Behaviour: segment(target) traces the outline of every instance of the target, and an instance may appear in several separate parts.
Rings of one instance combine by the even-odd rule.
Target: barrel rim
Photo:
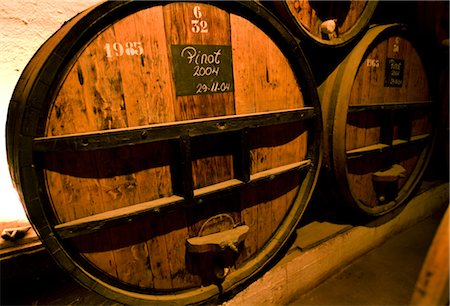
[[[334,48],[344,47],[351,43],[360,36],[364,34],[365,30],[369,27],[370,20],[376,11],[378,4],[378,0],[369,0],[360,17],[356,23],[344,35],[329,41],[331,40],[322,39],[314,35],[297,19],[289,8],[285,1],[274,1],[273,5],[277,11],[288,16],[288,20],[285,21],[294,32],[299,34],[310,42],[319,47]]]
[[[17,185],[28,216],[41,239],[59,265],[82,284],[99,293],[126,303],[155,303],[166,302],[189,303],[203,301],[219,294],[221,290],[215,285],[195,289],[195,298],[191,291],[172,293],[168,296],[126,291],[113,285],[94,274],[68,250],[53,230],[53,226],[57,223],[47,204],[49,200],[46,191],[41,189],[43,176],[37,173],[34,163],[32,143],[33,137],[41,136],[46,115],[60,85],[81,47],[87,45],[98,31],[105,28],[119,16],[125,16],[141,9],[180,1],[161,1],[143,2],[135,1],[101,3],[82,13],[67,23],[42,46],[30,62],[28,67],[39,67],[39,74],[34,76],[27,75],[31,68],[25,70],[22,76],[29,76],[26,80],[22,78],[17,85],[15,91],[26,89],[22,97],[16,95],[8,112],[8,125],[20,128],[10,128],[6,137],[12,176]],[[297,73],[296,77],[304,95],[315,109],[316,117],[313,128],[316,135],[309,134],[309,143],[308,154],[314,164],[303,183],[293,206],[282,225],[268,245],[254,259],[238,270],[242,277],[231,274],[229,279],[222,284],[222,290],[227,291],[247,281],[250,276],[254,275],[268,265],[279,251],[280,244],[284,244],[292,233],[311,195],[317,180],[321,160],[320,141],[321,123],[319,101],[310,69],[297,41],[270,13],[257,4],[244,1],[228,3],[210,1],[205,2],[252,21],[274,41],[288,59],[293,69],[300,68],[303,73],[309,73],[309,77]],[[42,76],[49,69],[53,69],[50,75]],[[47,106],[41,106],[44,100]],[[65,31],[61,38],[60,31]],[[261,265],[254,264],[262,261]]]

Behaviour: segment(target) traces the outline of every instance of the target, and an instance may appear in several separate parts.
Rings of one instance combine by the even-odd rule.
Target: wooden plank
[[[178,45],[187,46],[231,46],[230,35],[229,14],[211,5],[200,3],[173,3],[163,7],[168,50]],[[173,101],[174,106],[175,120],[182,121],[231,115],[235,115],[234,104],[234,96],[232,92],[222,93],[183,95],[177,95]],[[185,249],[185,238],[198,235],[197,229],[209,216],[205,216],[206,219],[197,219],[187,211],[185,216],[177,215],[185,223],[186,227],[177,231],[172,235],[166,237],[166,242],[170,247],[169,252],[173,255],[170,259],[171,276],[173,287],[177,288],[189,286],[190,276],[185,272],[187,259]],[[227,180],[232,178],[232,159],[231,155],[217,156],[210,154],[196,159],[197,153],[193,148],[192,155],[192,161],[186,166],[191,168],[193,188],[199,188]],[[172,76],[176,77],[175,63],[177,60],[172,52],[168,52],[171,63]],[[196,85],[202,86],[204,79]],[[196,135],[203,135],[202,130]],[[195,70],[191,74],[194,79]],[[189,131],[185,135],[192,136]],[[178,222],[176,219],[171,222]],[[177,92],[177,88],[173,89]]]
[[[305,160],[299,162],[274,168],[256,173],[251,175],[250,180],[250,182],[257,182],[263,179],[269,178],[269,179],[273,176],[288,172],[288,171],[299,170],[303,169],[311,165],[311,160]]]
[[[137,204],[112,210],[86,217],[56,225],[55,230],[61,238],[68,238],[91,233],[106,228],[112,227],[122,223],[129,223],[147,214],[159,214],[166,209],[171,209],[175,206],[184,207],[189,203],[182,197],[174,195],[169,197],[157,199],[152,201]],[[194,190],[194,202],[204,202],[206,198],[213,196],[220,197],[229,192],[235,192],[249,185],[255,185],[275,180],[276,178],[289,173],[305,171],[312,165],[309,159],[304,161],[268,170],[252,175],[251,180],[247,183],[234,179]]]
[[[432,135],[428,133],[426,134],[425,134],[413,136],[410,138],[409,143],[419,142],[425,140],[429,139],[431,136]]]
[[[111,101],[117,99],[116,92],[109,93],[108,88],[101,88],[96,86],[96,82],[101,82],[104,78],[118,75],[114,71],[104,72],[99,75],[97,65],[101,64],[91,60],[97,53],[88,47],[69,73],[56,98],[53,107],[50,112],[45,132],[47,136],[62,135],[80,131],[84,132],[98,130],[104,125],[108,126],[108,121],[112,114],[112,109],[105,105],[105,117],[98,119],[91,116],[93,109],[99,110],[104,108],[100,104],[106,99]],[[44,170],[47,188],[55,214],[60,221],[64,222],[109,210],[103,200],[97,166],[97,156],[93,154],[76,154],[72,152],[66,152],[69,154],[48,156],[46,162],[52,168],[49,170]],[[91,263],[113,277],[118,276],[115,266],[114,252],[110,249],[105,249],[99,252],[90,252],[81,254]],[[86,247],[111,244],[112,238],[109,231],[88,239],[80,238],[74,242],[74,249],[80,250]],[[93,173],[93,176],[70,175],[70,173]],[[105,31],[104,36],[113,37],[112,31]],[[86,205],[86,203],[96,203],[97,205]],[[110,109],[110,114],[106,114],[106,109]],[[107,91],[104,96],[100,91]],[[62,169],[61,171],[55,171],[51,169]]]
[[[350,110],[354,108],[358,109],[360,105],[371,105],[374,103],[384,103],[382,92],[384,69],[383,70],[385,51],[385,46],[382,45],[377,48],[372,49],[362,60],[357,69],[356,75],[351,88],[350,97],[348,104],[348,110],[349,114],[346,129],[347,138],[346,148],[349,150],[360,147],[370,146],[380,142],[380,121],[376,114],[368,113],[356,114],[350,114]],[[339,121],[339,118],[334,119]]]
[[[121,128],[128,128],[127,99],[124,89],[134,85],[134,80],[130,80],[130,74],[139,73],[139,60],[137,56],[121,56],[109,58],[105,47],[111,44],[121,44],[125,50],[127,41],[138,41],[139,37],[131,25],[135,22],[139,23],[138,14],[114,24],[92,42],[87,48],[84,59],[82,70],[85,77],[83,86],[86,91],[86,112],[90,115],[90,119],[97,124],[98,130]],[[145,269],[148,261],[146,243],[139,239],[134,241],[134,238],[145,236],[140,224],[134,224],[128,227],[125,236],[123,229],[112,228],[102,232],[97,232],[95,236],[100,237],[108,232],[110,239],[82,253],[89,254],[100,254],[105,250],[112,250],[114,261],[113,266],[118,279],[131,285],[136,285],[140,284],[145,287],[151,286],[152,280]],[[125,174],[130,168],[128,160],[133,153],[128,147],[113,150],[94,151],[96,157],[102,205],[105,212],[130,205],[140,201],[140,197],[136,188],[137,182],[134,173]],[[86,202],[82,205],[91,206],[90,202]],[[79,237],[85,240],[89,237]]]
[[[347,157],[350,158],[354,157],[355,156],[359,156],[365,154],[377,152],[381,152],[386,149],[390,147],[390,145],[384,144],[379,143],[379,144],[372,145],[355,149],[348,151],[347,152]]]
[[[110,58],[110,63],[117,63],[121,70],[128,127],[147,125],[174,121],[174,113],[172,103],[172,90],[173,82],[170,75],[164,31],[151,31],[152,28],[164,29],[162,7],[156,7],[149,10],[144,10],[136,13],[123,24],[123,28],[118,27],[123,23],[118,22],[115,27],[117,42],[125,42],[136,41],[142,43],[143,53],[138,56],[123,56]],[[152,215],[145,219],[137,218],[127,224],[125,230],[120,231],[120,227],[110,229],[117,232],[115,247],[119,256],[116,256],[117,269],[122,272],[119,276],[121,280],[141,288],[171,288],[171,282],[166,280],[165,276],[169,270],[166,248],[164,237],[158,236],[159,228],[154,226],[158,216]],[[156,203],[162,195],[171,199],[172,190],[169,163],[173,155],[169,146],[153,142],[151,145],[135,145],[124,163],[135,169],[133,176],[135,181],[136,199],[131,203]],[[129,243],[127,247],[121,247],[123,240],[135,237],[137,243]],[[148,30],[142,31],[142,27]]]
[[[371,111],[377,111],[375,112],[384,111],[388,112],[395,111],[408,111],[412,109],[421,108],[429,108],[433,106],[433,101],[421,101],[420,102],[392,103],[386,104],[382,103],[378,104],[364,104],[350,105],[348,112],[351,113]]]
[[[397,146],[402,145],[408,143],[408,140],[404,139],[395,139],[394,141],[393,139],[392,146]]]
[[[217,191],[227,190],[237,186],[239,186],[245,184],[241,181],[236,179],[233,179],[226,181],[207,186],[200,188],[194,190],[194,197],[197,198],[215,193],[219,192]]]
[[[141,11],[117,22],[103,32],[91,42],[77,60],[76,64],[63,85],[57,100],[65,103],[56,103],[51,113],[47,136],[75,134],[86,132],[96,132],[103,129],[126,129],[132,126],[146,125],[174,120],[170,106],[171,82],[168,72],[167,50],[160,46],[165,46],[164,31],[152,31],[154,27],[163,29],[162,11],[160,7]],[[80,162],[86,156],[94,160],[89,167],[63,170],[73,175],[67,175],[71,188],[65,191],[83,194],[83,199],[66,206],[75,210],[77,214],[72,220],[103,213],[170,194],[170,174],[167,163],[161,162],[161,158],[154,155],[154,151],[147,152],[146,161],[144,155],[147,147],[141,146],[130,149],[101,150],[87,154],[78,153]],[[83,255],[95,266],[123,282],[140,287],[151,288],[155,286],[152,275],[148,270],[149,256],[155,264],[160,265],[156,259],[159,254],[166,258],[162,250],[152,253],[150,246],[145,239],[150,235],[144,225],[138,223],[130,225],[125,234],[114,229],[98,232],[93,235],[76,237],[73,242]],[[124,241],[130,237],[140,237],[133,244],[123,247]],[[65,128],[57,130],[55,126],[62,118],[66,121]],[[158,154],[164,154],[167,148],[154,143],[153,148],[160,148]],[[138,45],[144,49],[141,55],[135,56]],[[152,245],[156,245],[158,238],[152,238]],[[78,90],[81,94],[69,94],[74,90]],[[89,212],[83,212],[83,207],[88,208]],[[160,114],[154,110],[163,110]],[[75,153],[68,151],[64,155]],[[77,179],[80,183],[74,184]],[[62,160],[71,161],[67,158]]]
[[[394,140],[391,145],[383,144],[381,143],[364,147],[357,148],[346,152],[348,159],[356,158],[364,156],[368,154],[376,153],[380,153],[384,152],[389,149],[394,149],[417,144],[430,139],[431,135],[429,134],[420,135],[414,136],[409,140],[399,139]]]
[[[104,227],[103,222],[107,221],[111,223],[115,220],[120,218],[123,219],[128,219],[127,222],[131,222],[136,215],[150,211],[155,211],[157,214],[161,208],[165,206],[182,202],[184,198],[175,195],[167,198],[162,198],[148,202],[136,204],[130,206],[119,208],[101,213],[56,225],[55,230],[63,237],[67,238],[81,234],[67,228],[76,228],[80,225],[84,225],[83,231],[92,232]]]
[[[344,21],[339,25],[339,29],[338,31],[340,36],[344,35],[350,31],[359,23],[366,23],[366,20],[361,20],[363,13],[367,9],[368,1],[350,1],[350,6],[347,11],[342,3],[335,3],[335,5],[341,5],[344,7],[340,11],[340,13],[347,12]],[[362,31],[362,26],[360,26],[360,27]]]
[[[33,149],[37,152],[60,151],[85,151],[112,148],[119,146],[142,144],[168,140],[176,139],[186,134],[192,137],[196,136],[223,133],[241,130],[240,129],[261,127],[306,120],[313,118],[315,115],[312,107],[304,107],[302,108],[290,109],[275,111],[260,112],[256,113],[214,117],[210,118],[188,120],[168,123],[156,124],[134,128],[128,128],[108,130],[101,130],[93,132],[65,134],[61,136],[39,137],[34,139]]]
[[[233,66],[235,85],[236,114],[256,113],[264,111],[280,111],[293,108],[304,107],[303,95],[289,63],[278,48],[268,36],[242,17],[231,15],[231,22],[233,53]],[[307,144],[307,134],[306,129],[302,129],[301,124],[287,124],[276,128],[275,126],[250,130],[248,137],[251,164],[250,177],[262,171],[301,161],[305,159]],[[249,188],[242,193],[241,198],[242,221],[250,227],[242,255],[238,258],[238,264],[244,262],[259,250],[271,236],[278,227],[282,218],[276,218],[277,222],[271,222],[274,211],[284,216],[288,208],[284,203],[292,203],[293,199],[292,193],[288,195],[283,199],[275,199],[278,204],[272,205],[273,196],[272,191],[267,191],[267,184],[263,184],[254,188]]]
[[[168,45],[205,46],[231,46],[229,19],[229,14],[219,9],[209,5],[194,3],[179,3],[165,7],[165,18],[168,41]],[[203,94],[185,95],[176,97],[175,112],[177,120],[187,120],[199,118],[222,116],[235,114],[234,105],[234,96],[232,92],[224,92],[226,93]],[[231,169],[232,158],[228,155],[226,156],[214,156],[204,157],[197,160],[193,160],[192,167],[194,187],[197,188],[210,184],[229,179],[233,176],[229,170],[224,172],[212,171],[212,169]],[[193,20],[198,23],[199,29],[192,25]],[[170,55],[173,62],[175,59],[173,54]],[[198,67],[204,67],[200,63]]]
[[[233,68],[235,84],[235,94],[236,114],[254,113],[258,111],[254,102],[255,96],[254,86],[256,75],[254,69],[255,62],[251,56],[254,49],[257,53],[260,50],[253,46],[253,41],[251,38],[255,30],[251,23],[236,15],[231,15],[230,18],[232,34],[232,44],[235,48],[233,55]],[[249,189],[243,191],[240,198],[241,206],[241,221],[249,227],[249,231],[240,257],[238,261],[238,265],[245,261],[257,252],[257,233],[258,219],[256,202],[254,199],[256,194]],[[250,159],[252,165],[254,160],[251,155]],[[260,54],[255,54],[256,57]]]

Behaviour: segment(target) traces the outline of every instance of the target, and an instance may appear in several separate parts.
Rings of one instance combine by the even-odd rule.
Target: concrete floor
[[[297,298],[288,305],[300,305],[408,305],[412,295],[419,273],[432,240],[444,212],[441,211],[401,233],[391,238],[382,245],[359,258],[336,274],[305,294]]]

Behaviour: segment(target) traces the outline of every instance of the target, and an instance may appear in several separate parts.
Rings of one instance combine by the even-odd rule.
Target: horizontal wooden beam
[[[185,199],[179,196],[173,195],[173,196],[162,198],[147,202],[141,203],[126,207],[120,208],[105,212],[63,223],[55,226],[55,230],[61,238],[67,238],[97,231],[104,228],[109,228],[115,225],[133,221],[138,217],[144,214],[157,213],[164,207],[171,206],[182,203]]]
[[[372,154],[377,153],[383,153],[389,150],[396,149],[405,146],[413,145],[421,142],[429,140],[432,136],[429,134],[421,134],[423,135],[412,136],[409,140],[401,139],[397,139],[392,142],[392,145],[384,144],[380,143],[368,146],[362,147],[347,151],[347,159],[351,159],[358,158]]]
[[[428,108],[433,105],[433,101],[420,101],[418,102],[397,103],[381,104],[368,104],[354,105],[350,105],[348,111],[350,113],[364,112],[387,111],[391,112],[392,111],[407,111],[416,108]]]
[[[284,174],[297,171],[298,172],[308,170],[311,166],[311,161],[310,159],[260,172],[252,175],[250,181],[246,183],[236,179],[232,179],[227,181],[194,190],[194,199],[190,201],[182,197],[175,195],[129,206],[101,213],[64,223],[59,224],[54,227],[55,231],[59,237],[64,239],[91,233],[104,229],[113,227],[123,223],[132,222],[137,219],[149,214],[158,214],[167,209],[174,209],[188,205],[195,205],[209,198],[222,196],[226,193],[238,191],[246,186],[253,185],[266,181],[272,180]]]
[[[123,146],[140,144],[177,139],[182,135],[186,135],[190,137],[228,132],[237,131],[247,128],[255,128],[294,122],[310,119],[316,115],[313,107],[306,107],[286,110],[255,113],[249,114],[233,115],[157,124],[145,126],[81,133],[58,136],[42,137],[35,138],[33,142],[33,151],[40,152],[79,151],[89,151],[112,148]]]

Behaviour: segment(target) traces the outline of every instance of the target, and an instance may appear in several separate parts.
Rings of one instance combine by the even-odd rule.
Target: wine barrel
[[[320,164],[321,114],[317,92],[308,65],[295,39],[269,12],[254,2],[110,1],[94,6],[70,20],[40,48],[25,69],[14,92],[7,117],[7,155],[12,178],[31,221],[46,247],[58,263],[83,285],[113,300],[126,304],[189,304],[214,300],[254,277],[273,260],[294,230],[314,189]]]
[[[289,26],[292,31],[300,37],[320,46],[333,47],[338,47],[347,44],[365,31],[369,24],[370,20],[376,9],[378,1],[318,1],[296,0],[288,1],[271,1],[270,3],[278,16]]]
[[[324,122],[324,167],[331,183],[327,185],[332,188],[338,201],[347,204],[358,212],[372,216],[382,215],[405,203],[421,179],[430,157],[434,136],[433,120],[435,104],[432,100],[429,88],[426,66],[420,54],[420,50],[415,44],[406,27],[399,23],[372,27],[353,50],[319,88]]]

